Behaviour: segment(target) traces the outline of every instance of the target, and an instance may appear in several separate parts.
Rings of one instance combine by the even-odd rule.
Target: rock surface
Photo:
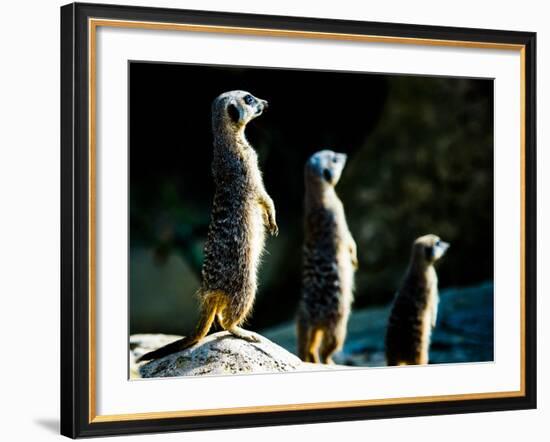
[[[296,344],[295,325],[292,321],[273,328],[260,330],[261,343],[251,343],[235,338],[226,332],[221,332],[210,335],[194,347],[152,362],[136,364],[135,359],[145,353],[180,338],[180,336],[139,334],[130,336],[130,373],[132,378],[147,377],[162,377],[196,375],[214,375],[235,374],[337,369],[361,366],[373,367],[385,365],[384,346],[384,337],[391,306],[383,306],[354,311],[350,317],[346,342],[343,351],[335,355],[336,366],[303,363],[294,355]],[[480,362],[493,360],[494,322],[493,318],[494,300],[493,284],[489,282],[474,287],[460,288],[449,288],[441,291],[437,324],[432,336],[430,352],[430,363]]]
[[[219,332],[210,335],[194,346],[185,350],[160,359],[144,363],[136,364],[135,359],[146,352],[160,347],[181,337],[172,335],[132,335],[130,339],[130,367],[133,378],[141,377],[145,378],[160,377],[262,373],[321,370],[327,370],[346,367],[304,363],[299,358],[273,342],[259,335],[260,343],[251,343],[235,337],[227,332]]]
[[[448,288],[441,290],[437,321],[432,337],[430,352],[430,363],[484,362],[493,360],[494,322],[493,318],[494,298],[493,282],[487,282],[476,286],[460,288]],[[384,340],[390,309],[390,305],[353,311],[348,324],[348,332],[343,351],[334,356],[335,363],[351,366],[361,366],[376,367],[385,366]],[[262,335],[293,353],[296,348],[295,324],[291,322],[268,329],[260,330]]]
[[[140,378],[139,367],[145,364],[142,363],[136,363],[136,359],[143,354],[161,347],[169,343],[181,338],[181,336],[164,334],[136,334],[130,336],[130,354],[129,358],[130,374],[130,379]]]

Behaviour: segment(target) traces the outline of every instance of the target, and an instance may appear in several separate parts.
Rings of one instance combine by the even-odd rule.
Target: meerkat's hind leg
[[[307,322],[303,319],[299,317],[297,321],[296,334],[297,332],[297,352],[298,356],[302,361],[307,362],[313,362],[313,355],[310,351],[310,343],[312,335],[312,329]]]
[[[221,300],[224,296],[224,294],[220,292],[207,292],[203,294],[201,312],[199,320],[194,335],[189,338],[197,342],[206,336],[210,330],[215,319],[217,313],[220,308]]]
[[[298,333],[298,347],[299,357],[305,362],[319,363],[319,358],[318,351],[323,334],[323,330],[321,328],[312,326],[308,324],[303,324],[299,326]]]
[[[209,332],[219,307],[219,301],[220,295],[216,292],[203,294],[199,321],[193,334],[166,345],[156,350],[147,353],[139,357],[136,362],[139,362],[147,360],[158,359],[163,357],[186,349],[194,345],[206,336]]]
[[[332,357],[333,355],[340,347],[341,342],[339,340],[337,335],[334,330],[326,330],[324,334],[323,339],[321,343],[320,354],[320,362],[324,364],[334,364]]]
[[[226,299],[226,304],[218,311],[218,321],[221,327],[236,337],[243,339],[249,342],[260,342],[260,338],[254,333],[244,329],[239,326],[246,318],[246,311],[240,312],[235,312],[228,304]]]
[[[390,350],[391,349],[386,349],[386,365],[389,366],[395,366],[410,365],[410,362],[408,358],[400,352],[399,352],[394,349]]]
[[[416,365],[427,365],[429,361],[429,354],[428,347],[424,349],[423,348],[419,355],[416,356],[414,363]]]

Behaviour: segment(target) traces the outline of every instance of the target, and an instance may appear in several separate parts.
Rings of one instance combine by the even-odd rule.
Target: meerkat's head
[[[415,240],[413,244],[413,259],[424,264],[429,265],[433,264],[443,256],[449,247],[450,244],[441,240],[437,235],[429,234],[420,237]]]
[[[339,153],[329,150],[322,150],[313,154],[306,163],[305,172],[306,180],[309,181],[313,180],[324,185],[334,186],[338,183],[347,160],[347,155],[343,153]]]
[[[216,98],[212,105],[213,125],[221,124],[227,127],[233,128],[237,130],[243,128],[249,122],[260,115],[268,106],[268,101],[260,99],[245,91],[240,90],[236,90],[223,93]]]

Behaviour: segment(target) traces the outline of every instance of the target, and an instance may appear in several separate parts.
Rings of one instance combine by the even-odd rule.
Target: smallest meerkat
[[[437,274],[434,268],[434,263],[441,258],[449,247],[449,243],[443,242],[437,235],[429,234],[418,238],[414,241],[409,266],[402,284],[395,297],[389,320],[386,336],[386,357],[388,365],[410,365],[427,364],[430,344],[431,332],[436,323],[439,298]]]

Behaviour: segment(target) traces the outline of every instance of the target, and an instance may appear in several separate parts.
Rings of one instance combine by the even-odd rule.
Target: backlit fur
[[[257,288],[257,273],[264,246],[266,228],[273,236],[278,233],[274,204],[264,187],[256,153],[247,140],[244,132],[247,124],[262,113],[267,108],[267,101],[256,98],[246,91],[231,91],[221,95],[214,100],[212,107],[212,124],[214,139],[214,151],[212,167],[215,189],[211,219],[205,245],[201,287],[198,294],[201,304],[201,316],[195,334],[143,356],[142,360],[155,359],[189,347],[207,335],[215,318],[225,330],[239,337],[252,341],[258,341],[256,336],[240,327],[252,310]]]
[[[391,311],[386,336],[386,357],[388,365],[409,365],[428,364],[431,333],[436,324],[439,299],[437,275],[433,264],[444,255],[450,244],[441,241],[437,235],[429,234],[416,239],[413,244],[409,266],[402,284],[396,295]]]
[[[303,250],[303,263],[302,296],[298,311],[297,325],[298,353],[301,359],[307,362],[332,363],[332,355],[342,348],[346,336],[347,324],[353,299],[354,272],[357,267],[356,245],[348,228],[343,205],[335,190],[346,162],[346,155],[328,150],[316,152],[307,162],[305,168],[305,240]]]

